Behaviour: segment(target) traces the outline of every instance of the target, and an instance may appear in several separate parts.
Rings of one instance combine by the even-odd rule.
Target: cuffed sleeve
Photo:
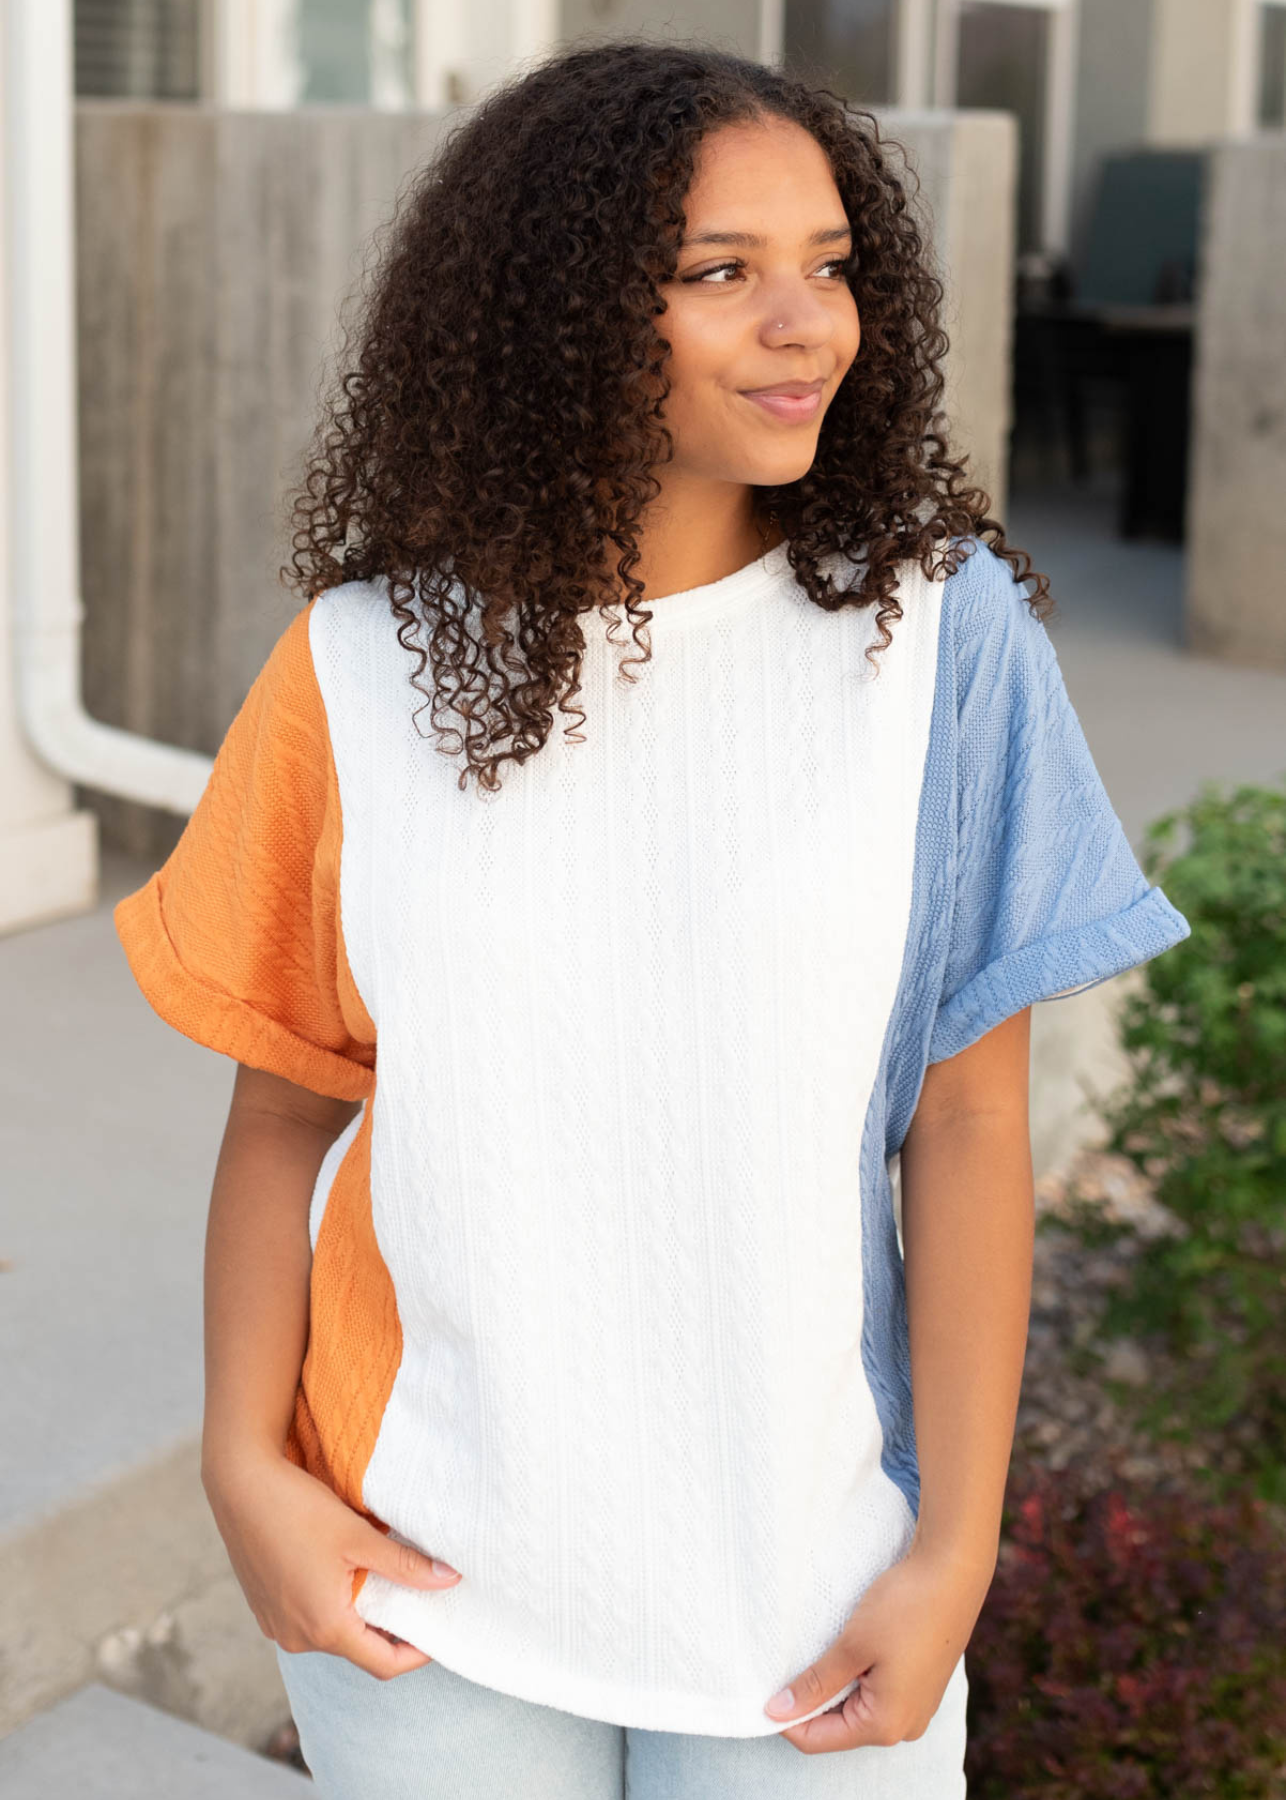
[[[117,903],[113,921],[135,979],[157,1014],[181,1033],[223,1054],[337,1099],[366,1098],[374,1086],[375,1029],[352,979],[342,939],[338,887],[342,820],[325,716],[309,650],[307,608],[282,633],[226,734],[201,797],[172,854],[146,884]]]
[[[1067,692],[1052,642],[1005,561],[977,540],[970,555],[969,598],[957,621],[956,673],[958,714],[956,851],[953,909],[942,990],[930,1041],[928,1062],[950,1058],[1023,1007],[1096,985],[1161,953],[1190,934],[1190,926],[1158,887],[1149,885],[1102,783]]]

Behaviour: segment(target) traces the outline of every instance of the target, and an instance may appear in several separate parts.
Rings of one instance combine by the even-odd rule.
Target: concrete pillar
[[[433,109],[474,103],[496,84],[553,50],[561,37],[571,35],[565,20],[562,0],[485,0],[465,7],[456,0],[413,0],[414,103],[420,108]]]
[[[1187,555],[1186,640],[1192,650],[1240,663],[1286,666],[1286,380],[1286,135],[1275,133],[1215,147],[1208,172],[1200,252]],[[1282,760],[1286,766],[1286,725],[1284,721]]]
[[[36,571],[18,561],[12,523],[30,506],[26,481],[37,459],[53,453],[59,435],[52,427],[59,411],[74,407],[72,309],[59,306],[57,237],[70,217],[70,130],[62,143],[54,120],[43,157],[33,158],[18,141],[25,95],[20,89],[15,33],[34,30],[46,40],[31,48],[65,62],[67,95],[71,94],[70,35],[59,30],[58,9],[14,8],[0,34],[0,143],[3,147],[3,185],[0,189],[0,517],[0,932],[80,912],[96,903],[97,891],[97,820],[92,812],[76,809],[74,788],[31,750],[19,718],[15,663],[16,582],[34,578]],[[21,276],[13,248],[19,208],[47,210],[46,243],[52,291],[45,294],[44,349],[52,348],[50,336],[66,325],[68,340],[54,356],[40,356],[31,331],[35,284]],[[61,516],[48,519],[48,554],[40,579],[73,581],[78,540],[75,469],[65,470]],[[43,441],[15,440],[16,424],[34,415],[51,421],[51,429]],[[40,405],[18,404],[32,400],[32,383],[39,383]]]
[[[1149,144],[1185,146],[1248,132],[1253,128],[1255,43],[1258,21],[1258,0],[1152,0],[1147,131]]]
[[[206,99],[227,108],[286,108],[295,105],[303,82],[297,43],[297,0],[208,0],[202,10],[204,84]]]
[[[1018,163],[1017,125],[1013,114],[980,110],[915,112],[879,109],[880,132],[904,144],[922,186],[918,203],[929,224],[933,257],[946,289],[942,319],[952,344],[947,359],[945,404],[956,447],[968,455],[972,480],[990,494],[992,514],[1003,519],[1007,500],[1009,437],[1012,423],[1010,373]]]

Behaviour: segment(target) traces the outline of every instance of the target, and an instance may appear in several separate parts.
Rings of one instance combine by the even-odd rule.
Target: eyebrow
[[[684,240],[685,246],[708,243],[729,244],[747,248],[764,248],[767,240],[753,233],[713,230],[690,236]],[[823,227],[813,232],[807,241],[809,246],[819,245],[852,236],[852,226],[847,224],[835,227]]]

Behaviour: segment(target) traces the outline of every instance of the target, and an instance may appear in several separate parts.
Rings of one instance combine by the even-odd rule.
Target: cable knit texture
[[[893,640],[871,668],[872,610],[822,611],[793,581],[784,544],[729,577],[653,602],[652,661],[619,676],[623,647],[587,618],[582,743],[554,734],[493,796],[457,788],[458,762],[435,747],[381,583],[347,584],[318,597],[283,634],[222,746],[208,790],[169,863],[115,915],[137,979],[161,1016],[202,1043],[363,1107],[323,1162],[311,1200],[313,1322],[289,1452],[384,1528],[463,1571],[455,1589],[421,1593],[371,1573],[354,1585],[357,1611],[468,1677],[524,1698],[625,1725],[745,1737],[780,1731],[763,1702],[833,1641],[869,1583],[909,1547],[919,1501],[903,1276],[892,1201],[900,1148],[929,1062],[952,1056],[1022,1006],[1105,980],[1187,936],[1188,924],[1142,875],[1093,765],[1048,638],[1002,560],[977,542],[957,574],[940,582],[905,564]],[[953,1704],[907,1752],[962,1794],[963,1709]]]

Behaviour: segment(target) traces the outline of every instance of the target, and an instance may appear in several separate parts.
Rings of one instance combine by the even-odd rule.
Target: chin
[[[757,486],[784,486],[802,478],[812,466],[816,458],[817,442],[815,436],[807,445],[802,447],[788,460],[778,456],[770,461],[763,459],[756,463],[753,459],[748,459],[749,472],[742,477],[747,483]]]

